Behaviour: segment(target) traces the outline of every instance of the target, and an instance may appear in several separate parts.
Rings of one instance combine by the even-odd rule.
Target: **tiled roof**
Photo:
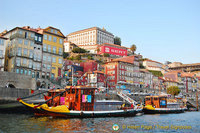
[[[149,59],[147,59],[143,61],[146,61],[158,63],[164,65],[162,63],[155,61]]]
[[[135,56],[133,54],[132,56],[128,56],[120,58],[114,59],[110,62],[117,62],[120,61],[121,62],[132,63],[130,64],[134,63]]]

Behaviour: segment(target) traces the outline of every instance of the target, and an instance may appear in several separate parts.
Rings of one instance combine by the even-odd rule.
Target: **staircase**
[[[121,91],[117,91],[117,95],[123,99],[124,100],[131,105],[131,104],[136,105],[137,105],[137,102],[125,94]]]

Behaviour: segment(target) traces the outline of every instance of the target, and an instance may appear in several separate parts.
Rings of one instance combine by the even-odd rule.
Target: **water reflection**
[[[112,126],[114,123],[118,124],[120,128],[117,132],[182,132],[200,132],[199,121],[200,112],[185,112],[187,113],[179,114],[154,115],[146,115],[133,117],[129,117],[123,118],[125,117],[109,118],[100,118],[78,119],[72,119],[45,117],[35,117],[28,115],[1,114],[0,115],[0,133],[2,132],[9,133],[17,132],[22,133],[32,133],[39,132],[43,133],[43,132],[47,133],[62,132],[60,133],[73,132],[113,132]],[[139,126],[141,127],[142,125],[147,126],[154,127],[158,125],[163,126],[168,126],[172,125],[179,126],[190,126],[193,128],[190,130],[160,129],[156,128],[148,130],[149,129],[144,129],[140,128],[136,129],[127,128],[127,125],[128,126]],[[125,124],[126,128],[122,128]]]

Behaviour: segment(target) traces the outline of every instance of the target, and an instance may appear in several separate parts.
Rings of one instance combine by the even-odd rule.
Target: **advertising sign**
[[[103,53],[113,54],[114,55],[118,55],[122,56],[127,55],[127,50],[126,49],[122,49],[108,46],[102,46],[101,48]]]

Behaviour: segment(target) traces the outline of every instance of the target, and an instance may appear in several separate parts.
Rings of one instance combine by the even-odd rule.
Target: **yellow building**
[[[61,72],[63,61],[63,51],[64,39],[65,37],[60,30],[53,27],[48,27],[44,29],[37,29],[39,30],[38,32],[42,34],[43,34],[43,47],[42,64],[42,78],[49,78],[53,79],[58,77],[61,76]]]

